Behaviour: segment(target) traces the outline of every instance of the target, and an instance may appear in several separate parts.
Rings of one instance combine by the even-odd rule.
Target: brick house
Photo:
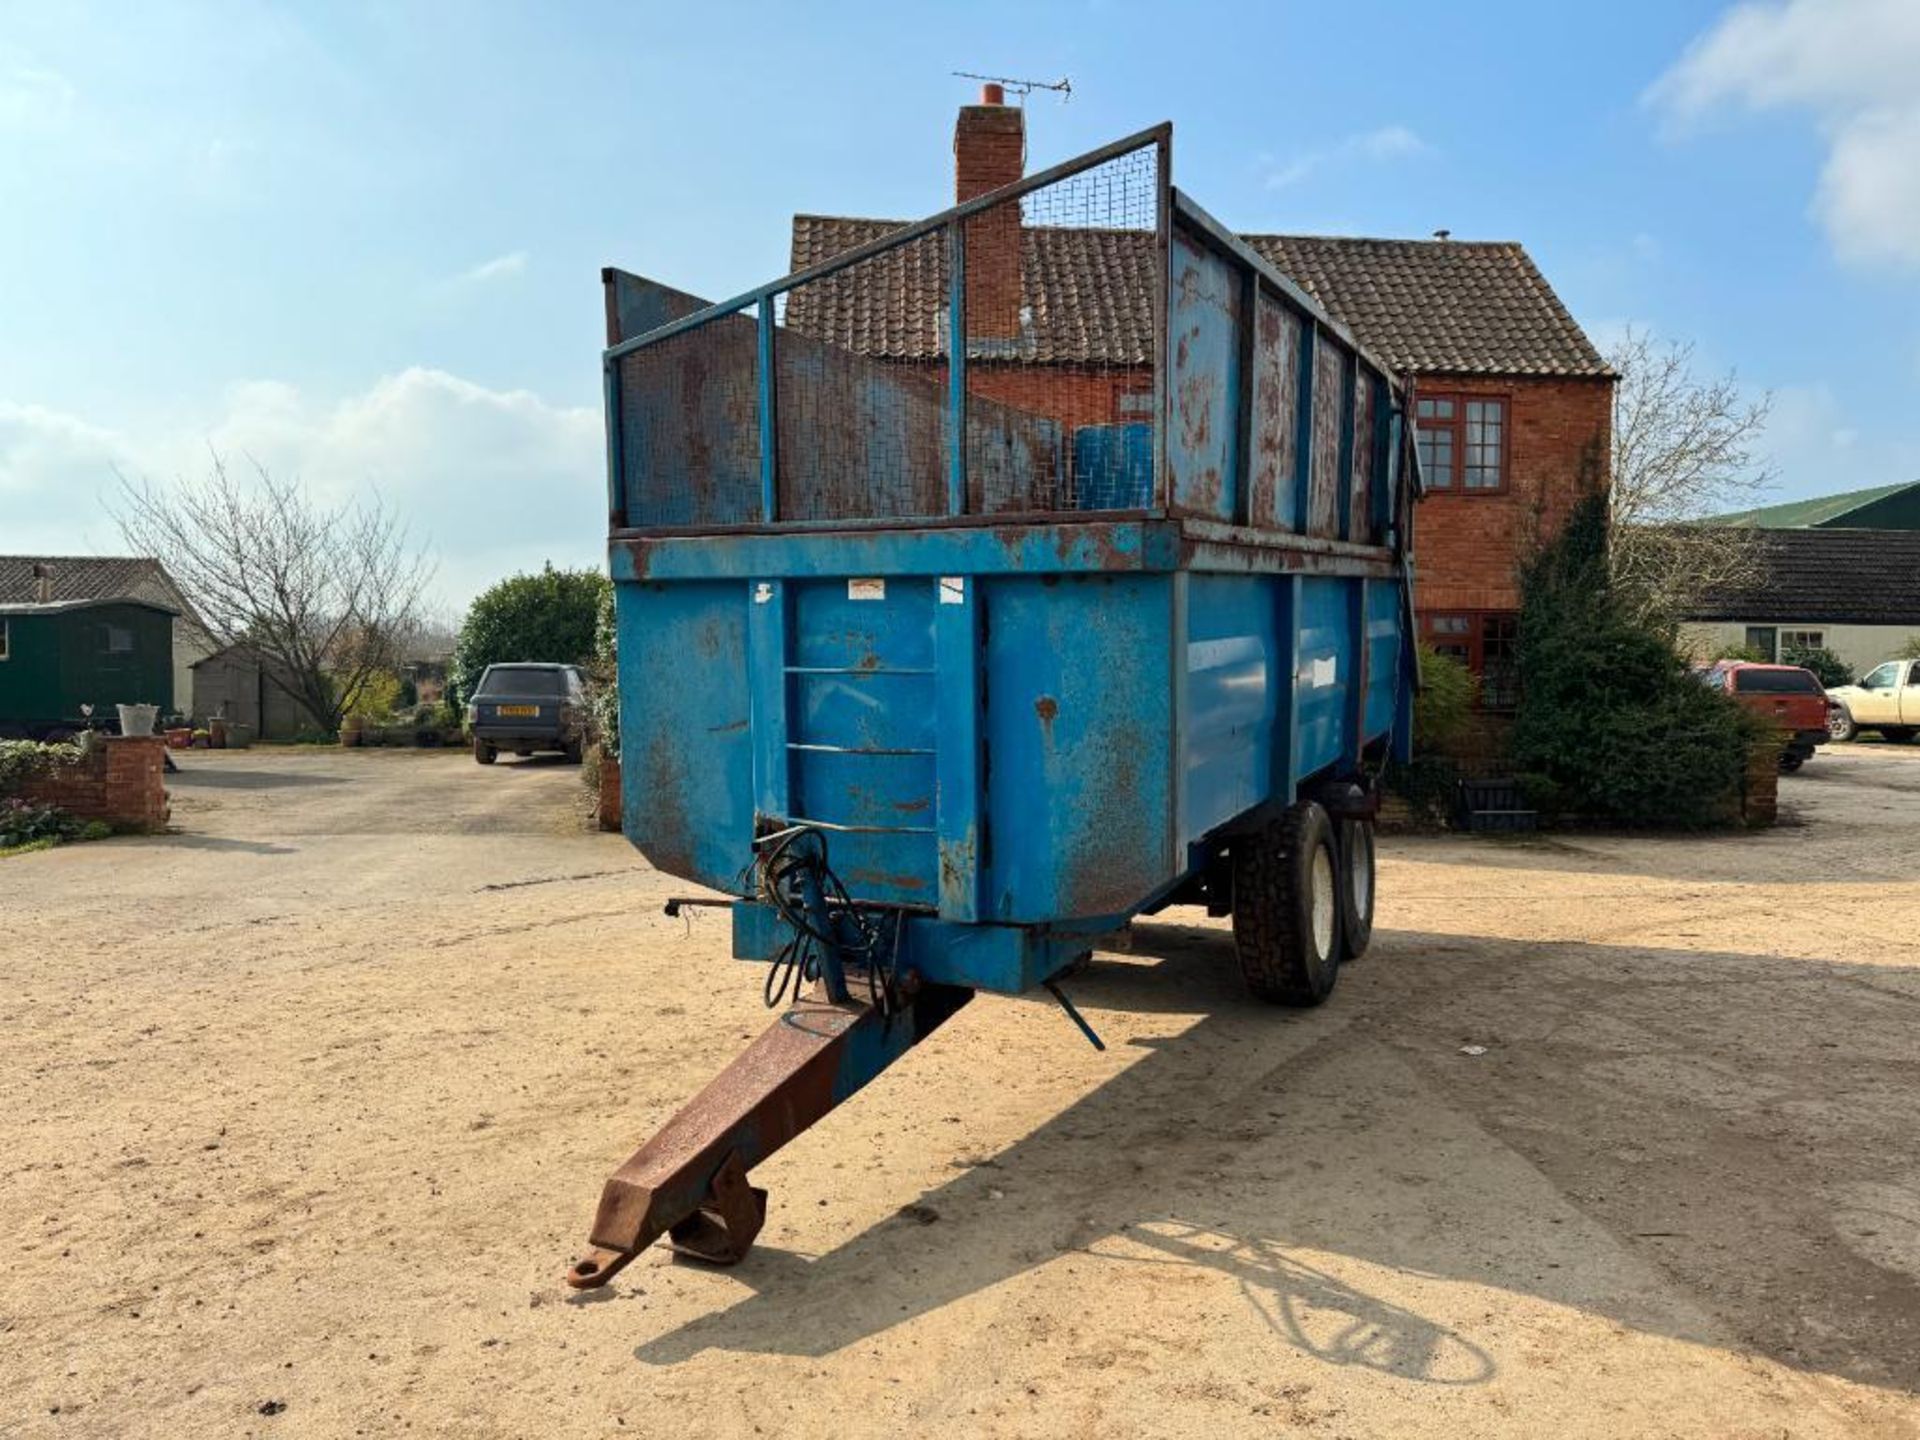
[[[1240,237],[1350,329],[1363,345],[1414,382],[1420,450],[1428,488],[1417,523],[1416,607],[1425,638],[1462,658],[1482,677],[1482,702],[1495,710],[1510,705],[1518,606],[1517,567],[1538,540],[1556,532],[1579,497],[1604,483],[1609,467],[1614,376],[1518,243],[1252,235]],[[996,208],[967,225],[967,328],[969,393],[1081,425],[1122,423],[1151,415],[1155,262],[1150,211],[1076,226],[1071,215],[1036,215],[1030,199],[1026,212]],[[944,246],[935,234],[801,287],[788,296],[784,322],[797,331],[868,356],[942,375],[947,289]],[[1022,178],[1025,167],[1024,110],[987,100],[960,108],[954,139],[955,200],[961,202]],[[797,272],[902,227],[902,221],[802,214],[793,219],[791,265]]]

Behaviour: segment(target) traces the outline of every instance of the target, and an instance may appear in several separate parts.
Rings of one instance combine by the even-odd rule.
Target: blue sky
[[[1767,446],[1784,498],[1920,476],[1920,5],[1908,0],[1763,0],[1759,3],[1243,5],[1094,3],[933,5],[29,4],[0,0],[0,550],[112,551],[111,467],[160,478],[203,468],[208,449],[250,454],[330,495],[376,486],[433,543],[448,604],[512,569],[598,560],[604,519],[599,409],[600,267],[611,262],[711,296],[743,289],[785,270],[788,218],[796,209],[912,218],[950,204],[953,111],[977,89],[952,69],[1073,79],[1072,101],[1030,100],[1029,164],[1041,166],[1166,117],[1175,123],[1175,181],[1239,229],[1520,239],[1597,340],[1633,324],[1697,343],[1702,360],[1776,396]]]

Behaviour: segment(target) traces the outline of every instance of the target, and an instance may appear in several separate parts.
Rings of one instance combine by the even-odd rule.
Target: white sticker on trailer
[[[773,585],[769,582],[758,582],[755,587],[754,596],[755,603],[760,604],[770,603],[773,598]]]
[[[1310,660],[1297,671],[1296,681],[1312,689],[1324,688],[1337,683],[1337,663],[1334,657],[1318,657]]]
[[[965,576],[941,576],[939,580],[939,601],[943,604],[963,604],[965,600]]]
[[[886,584],[884,578],[855,578],[848,581],[848,599],[855,601],[870,601],[885,600]]]

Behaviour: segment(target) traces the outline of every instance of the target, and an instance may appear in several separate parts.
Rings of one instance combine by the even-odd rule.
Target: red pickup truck
[[[1805,668],[1786,665],[1720,661],[1705,673],[1707,683],[1730,694],[1738,703],[1787,733],[1787,742],[1779,765],[1783,771],[1796,771],[1819,745],[1830,739],[1828,728],[1829,700],[1817,677]]]

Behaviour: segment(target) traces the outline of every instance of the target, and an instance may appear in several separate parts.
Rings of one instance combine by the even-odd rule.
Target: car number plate
[[[538,716],[539,708],[534,705],[502,705],[497,707],[497,714],[504,716]]]

